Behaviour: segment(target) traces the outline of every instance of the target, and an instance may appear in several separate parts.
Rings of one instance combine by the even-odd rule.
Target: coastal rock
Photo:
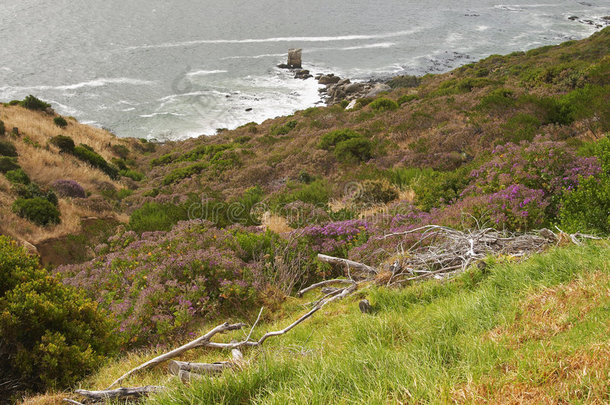
[[[302,79],[304,80],[313,77],[310,73],[310,71],[309,70],[301,69],[303,70],[298,70],[295,74],[295,79]]]
[[[334,84],[338,83],[341,79],[340,77],[336,76],[333,74],[327,74],[329,75],[324,75],[319,78],[321,79],[318,79],[319,84],[325,85]]]
[[[354,100],[350,101],[348,105],[347,105],[345,109],[347,110],[351,110],[351,109],[355,108],[357,100]]]
[[[302,66],[302,49],[298,48],[292,48],[294,49],[289,49],[288,54],[288,58],[287,65],[291,68],[296,68],[300,69]]]
[[[346,93],[350,94],[362,92],[365,88],[366,87],[364,83],[352,83],[348,85],[345,88]]]
[[[390,91],[391,87],[387,85],[382,83],[377,83],[366,95],[367,98],[373,98],[377,97],[380,93]]]
[[[345,79],[341,79],[338,83],[337,81],[337,85],[342,86],[342,85],[346,85],[351,83],[350,79],[346,78]]]

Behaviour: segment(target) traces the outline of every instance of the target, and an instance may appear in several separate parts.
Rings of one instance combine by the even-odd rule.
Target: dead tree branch
[[[143,386],[145,387],[125,388],[121,388],[113,390],[92,391],[84,390],[76,390],[75,393],[94,401],[103,401],[111,399],[132,399],[137,398],[161,391],[166,388],[161,386]]]

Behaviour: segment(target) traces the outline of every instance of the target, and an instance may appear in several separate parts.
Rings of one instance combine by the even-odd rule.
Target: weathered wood
[[[333,279],[331,280],[325,280],[311,285],[299,291],[297,294],[300,297],[307,292],[322,286],[341,283],[348,284],[350,284],[354,282],[352,280],[344,279]]]
[[[170,373],[174,375],[179,375],[180,370],[204,374],[212,374],[221,372],[227,368],[231,368],[232,363],[228,361],[217,362],[213,363],[203,363],[185,362],[173,360],[168,365]]]
[[[197,347],[206,346],[210,343],[210,339],[217,334],[240,329],[246,325],[242,323],[233,324],[225,323],[216,327],[204,335],[180,347],[169,352],[156,357],[129,371],[117,379],[108,387],[109,389],[118,384],[118,383],[134,373],[154,366],[178,356],[184,352]]]
[[[83,403],[67,398],[63,398],[63,401],[74,405],[84,405]]]
[[[199,380],[204,378],[204,375],[184,370],[179,370],[178,376],[183,383],[187,383],[194,380]]]
[[[166,387],[158,386],[143,386],[145,387],[122,388],[111,390],[92,391],[79,389],[74,392],[93,401],[102,401],[110,399],[129,399],[138,398],[164,390]]]
[[[358,270],[363,271],[370,274],[376,274],[378,273],[377,269],[367,265],[347,259],[334,257],[322,254],[318,254],[317,258],[321,261],[332,264],[341,265],[345,265],[349,267],[347,268],[352,268]]]

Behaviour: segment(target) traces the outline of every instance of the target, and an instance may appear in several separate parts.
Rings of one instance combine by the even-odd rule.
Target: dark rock
[[[252,111],[254,109],[252,108],[246,108],[245,111],[248,112]]]
[[[327,85],[330,84],[334,84],[338,83],[341,79],[340,77],[336,76],[333,75],[335,74],[330,74],[328,75],[324,75],[318,80],[319,84]]]
[[[370,313],[372,312],[372,308],[368,300],[366,299],[364,299],[359,302],[359,307],[362,313]]]
[[[288,58],[287,65],[291,68],[296,68],[300,69],[302,66],[302,49],[298,48],[292,48],[294,49],[289,49],[288,54]]]
[[[288,69],[290,68],[289,65],[285,64],[281,63],[283,64],[278,64],[277,67],[283,69]]]
[[[572,16],[568,17],[568,19],[569,20],[573,21],[578,20],[578,17],[576,16]]]
[[[298,70],[295,74],[295,79],[307,79],[312,77],[309,70],[308,70],[302,69],[304,70]]]
[[[341,86],[342,85],[350,84],[351,83],[350,79],[344,78],[346,79],[341,79],[338,83],[337,81],[337,85]]]

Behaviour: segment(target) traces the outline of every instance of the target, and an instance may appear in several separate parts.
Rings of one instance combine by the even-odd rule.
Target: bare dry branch
[[[242,323],[233,324],[225,323],[216,327],[204,335],[180,347],[169,352],[156,357],[129,371],[113,382],[108,388],[109,389],[116,385],[127,377],[136,372],[149,368],[178,356],[184,352],[197,347],[207,346],[213,336],[217,334],[240,329],[246,325]]]
[[[364,264],[360,263],[347,259],[339,258],[321,254],[318,254],[318,259],[324,262],[337,265],[346,265],[350,268],[362,271],[369,274],[376,274],[378,273],[377,269]]]
[[[113,390],[92,391],[84,390],[75,390],[76,393],[94,401],[103,401],[111,399],[132,399],[137,398],[161,391],[166,388],[161,386],[146,386],[142,387],[126,388],[121,388]]]

